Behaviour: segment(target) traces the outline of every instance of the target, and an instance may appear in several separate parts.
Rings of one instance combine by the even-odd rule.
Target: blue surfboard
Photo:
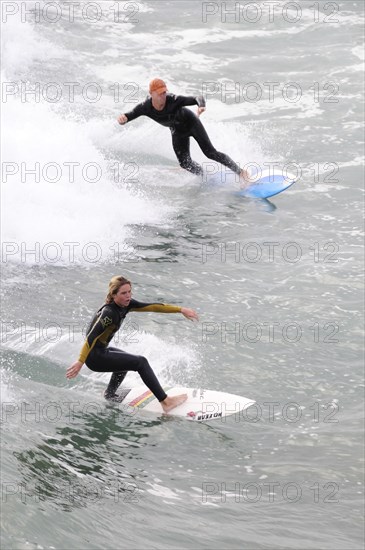
[[[294,184],[297,178],[290,174],[278,171],[274,172],[271,170],[267,169],[258,174],[259,178],[244,189],[239,190],[235,192],[235,195],[243,197],[256,198],[268,198],[283,192]],[[239,180],[238,175],[230,171],[223,171],[223,170],[207,176],[207,180],[210,185],[218,185],[230,187],[234,186],[239,188]]]

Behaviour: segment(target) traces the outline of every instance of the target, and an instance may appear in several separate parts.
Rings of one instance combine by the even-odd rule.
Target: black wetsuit
[[[108,386],[105,392],[105,397],[110,398],[114,396],[117,389],[123,380],[128,370],[137,371],[146,385],[154,394],[159,401],[163,401],[167,396],[157,379],[150,365],[145,357],[127,353],[117,348],[107,346],[120,327],[127,314],[132,311],[147,312],[176,313],[181,311],[180,307],[166,304],[152,303],[143,303],[132,299],[127,307],[120,307],[114,302],[104,305],[97,311],[88,328],[86,340],[80,353],[79,360],[84,363],[92,370],[98,372],[113,372]]]
[[[197,105],[200,107],[205,107],[205,101],[203,97],[183,96],[178,96],[167,93],[165,107],[160,111],[153,107],[151,97],[147,98],[144,102],[139,104],[131,111],[125,114],[129,122],[143,115],[152,119],[162,125],[170,128],[172,136],[172,142],[175,153],[181,167],[195,174],[203,174],[202,167],[191,159],[190,152],[190,136],[196,140],[204,154],[210,159],[222,164],[238,174],[241,172],[241,168],[227,155],[216,150],[212,144],[207,133],[198,117],[190,110],[185,108],[185,106]]]

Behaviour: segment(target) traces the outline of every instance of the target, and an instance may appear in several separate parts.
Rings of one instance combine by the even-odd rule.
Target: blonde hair
[[[128,284],[131,286],[131,282],[122,276],[113,276],[109,283],[109,291],[106,298],[106,303],[111,303],[114,301],[114,297],[117,293],[121,286]]]

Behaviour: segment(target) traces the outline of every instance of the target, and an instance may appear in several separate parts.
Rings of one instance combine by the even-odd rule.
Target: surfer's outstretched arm
[[[144,312],[167,313],[180,313],[186,318],[193,321],[195,320],[198,321],[198,315],[195,310],[190,308],[177,306],[169,304],[161,303],[152,303],[142,302],[132,299],[130,303],[130,312]]]

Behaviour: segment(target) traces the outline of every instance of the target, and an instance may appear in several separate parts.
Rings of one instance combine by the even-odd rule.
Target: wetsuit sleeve
[[[206,107],[206,101],[204,97],[202,96],[198,96],[197,98],[196,96],[197,103],[199,107]]]
[[[127,116],[128,122],[129,122],[141,116],[146,115],[146,107],[145,102],[139,104],[133,109],[129,112],[125,113],[126,118]]]
[[[203,96],[193,97],[195,96],[174,96],[175,101],[175,105],[178,104],[178,107],[197,105],[200,107],[204,107],[207,105]]]
[[[146,312],[169,313],[181,313],[181,307],[173,305],[160,303],[148,303],[140,302],[136,300],[132,299],[130,303],[130,307],[129,311]]]
[[[105,307],[96,318],[94,322],[90,328],[88,333],[84,344],[80,352],[79,359],[77,359],[84,364],[90,352],[94,346],[96,342],[102,335],[109,326],[115,321],[113,318],[113,314],[108,307]]]

